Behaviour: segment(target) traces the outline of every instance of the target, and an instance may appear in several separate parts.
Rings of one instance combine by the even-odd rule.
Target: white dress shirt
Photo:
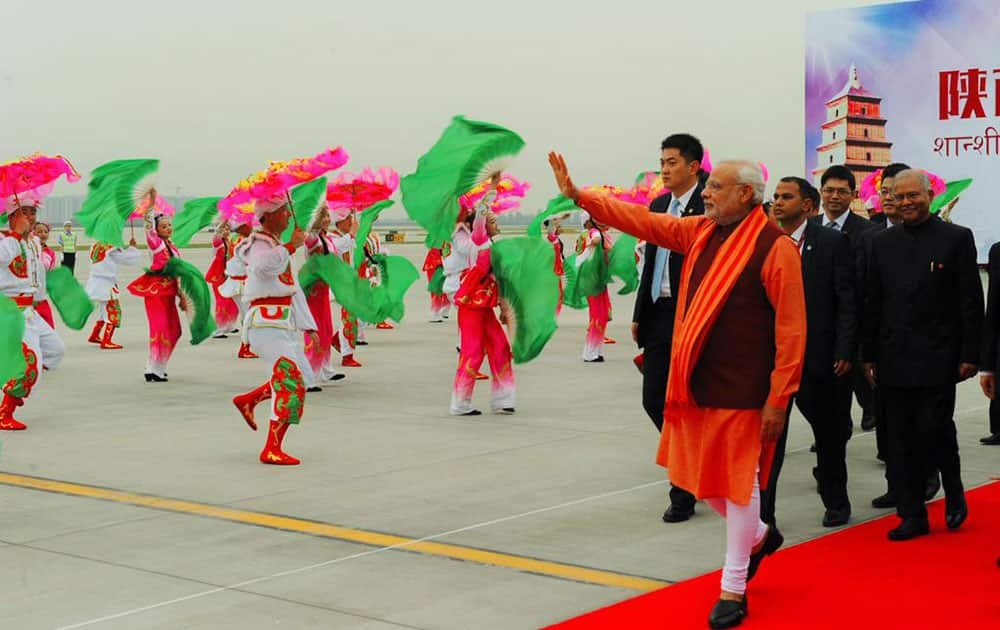
[[[673,216],[680,217],[688,205],[697,187],[697,183],[687,191],[679,197],[672,195],[671,203],[668,206],[668,214],[671,207],[676,205],[676,212]],[[668,252],[661,284],[659,296],[665,298],[672,296],[672,290],[670,278],[670,261]],[[676,199],[677,204],[673,203]]]

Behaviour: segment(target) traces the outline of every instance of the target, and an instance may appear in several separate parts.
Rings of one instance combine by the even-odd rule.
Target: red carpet
[[[1000,568],[996,565],[1000,551],[1000,482],[967,492],[970,516],[961,529],[953,533],[944,526],[943,499],[930,505],[931,535],[901,543],[889,542],[885,533],[899,521],[892,515],[815,540],[783,549],[766,560],[749,591],[749,615],[740,628],[762,629],[953,628],[1000,628]],[[708,614],[719,594],[720,573],[715,572],[620,603],[551,627],[561,630],[627,629],[631,630],[707,628]],[[720,538],[720,563],[724,540]]]

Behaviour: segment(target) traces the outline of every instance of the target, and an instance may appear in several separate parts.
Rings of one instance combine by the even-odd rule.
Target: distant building
[[[871,173],[891,163],[891,152],[892,142],[888,141],[885,131],[887,120],[881,117],[881,98],[866,90],[861,84],[856,65],[851,65],[846,85],[835,95],[826,102],[827,117],[821,126],[822,132],[821,144],[817,148],[817,166],[813,173],[815,185],[819,187],[822,174],[829,166],[841,164],[847,166],[854,174],[859,184]],[[854,209],[862,210],[859,201]]]

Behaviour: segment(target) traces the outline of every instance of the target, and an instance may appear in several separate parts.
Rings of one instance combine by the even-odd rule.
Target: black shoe
[[[936,470],[928,480],[925,491],[925,501],[931,501],[941,489],[941,481],[937,471]]]
[[[495,409],[493,411],[494,414],[503,415],[513,415],[517,410],[513,407],[505,407],[501,408]]]
[[[957,530],[964,522],[968,515],[968,508],[964,493],[953,501],[946,498],[945,522],[949,530]]]
[[[337,381],[342,380],[347,377],[346,376],[345,374],[341,373],[337,373],[332,376],[327,380],[332,381]]]
[[[825,512],[822,523],[823,527],[839,527],[847,524],[851,515],[851,510],[850,505],[841,509],[827,509]]]
[[[466,412],[458,415],[463,416],[478,416],[482,415],[482,411],[475,409]]]
[[[980,439],[980,443],[983,445],[1000,445],[1000,433],[995,433]]]
[[[146,382],[168,382],[168,379],[165,377],[161,377],[153,373],[145,373],[144,377]]]
[[[220,335],[215,335],[211,338],[218,339],[228,339],[228,335],[226,334],[218,334]]]
[[[591,363],[595,363],[604,362],[605,360],[603,356],[599,356],[595,359],[587,360],[585,358],[584,362]]]
[[[694,506],[688,509],[684,509],[673,504],[671,504],[661,517],[664,523],[677,523],[689,520],[694,514]]]
[[[742,621],[748,614],[746,598],[745,595],[742,601],[738,601],[721,599],[714,605],[709,618],[709,627],[713,629],[719,629],[732,628],[741,625]]]
[[[314,386],[306,389],[306,392],[311,393],[322,392],[322,388],[318,386]]]
[[[871,502],[872,507],[878,509],[884,509],[895,508],[897,505],[897,501],[895,497],[890,491],[885,494],[875,498]]]
[[[756,575],[765,556],[770,555],[777,551],[783,545],[784,537],[775,525],[770,525],[765,539],[760,549],[755,553],[751,554],[748,568],[747,583]]]
[[[929,523],[926,516],[922,517],[904,518],[898,526],[888,532],[888,538],[892,541],[906,541],[930,533]]]
[[[356,341],[356,346],[366,346],[370,344],[366,341]]]
[[[874,416],[870,414],[862,416],[861,425],[861,429],[866,432],[869,432],[875,429],[876,425],[876,420]]]

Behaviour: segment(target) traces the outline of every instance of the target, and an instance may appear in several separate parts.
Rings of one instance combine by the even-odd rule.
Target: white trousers
[[[43,369],[54,370],[58,368],[65,353],[65,344],[58,335],[43,318],[31,309],[26,309],[25,314],[25,330],[23,338],[24,343],[34,352],[38,360],[38,380],[41,381]],[[37,387],[37,382],[33,388]]]
[[[722,590],[733,593],[741,594],[745,593],[750,557],[753,547],[760,543],[768,533],[768,526],[760,520],[760,492],[758,479],[755,474],[750,502],[745,506],[737,504],[728,499],[718,498],[708,498],[704,500],[726,520],[726,553],[721,584]]]

